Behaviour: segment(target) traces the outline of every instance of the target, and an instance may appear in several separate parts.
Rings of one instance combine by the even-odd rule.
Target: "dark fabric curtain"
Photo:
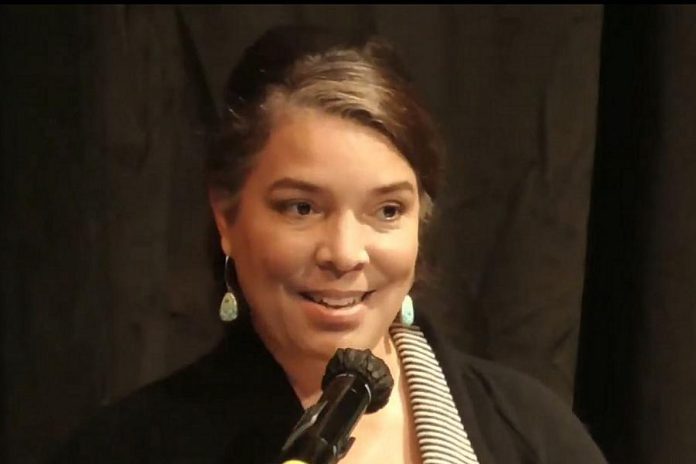
[[[696,447],[693,435],[696,425],[696,289],[696,130],[696,6],[648,6],[635,8],[605,7],[597,146],[588,242],[588,253],[575,407],[613,463],[696,462]]]
[[[216,318],[221,270],[202,175],[206,131],[220,114],[225,77],[246,46],[270,25],[289,22],[374,30],[395,41],[441,126],[449,148],[445,185],[430,240],[423,249],[437,269],[429,291],[418,296],[416,310],[433,312],[454,344],[475,354],[498,361],[536,377],[574,406],[612,462],[694,462],[696,453],[689,434],[696,424],[696,357],[690,349],[696,334],[694,279],[696,275],[696,196],[693,191],[696,109],[696,8],[688,6],[641,7],[563,6],[376,6],[372,5],[206,6],[0,6],[2,77],[2,191],[3,405],[2,462],[38,463],[96,409],[189,362],[214,345],[223,330]]]

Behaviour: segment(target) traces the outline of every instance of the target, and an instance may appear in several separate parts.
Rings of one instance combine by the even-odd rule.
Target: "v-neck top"
[[[282,368],[268,351],[255,332],[248,318],[243,316],[229,326],[225,336],[215,349],[192,364],[104,408],[77,432],[56,454],[53,463],[149,463],[213,463],[274,464],[284,442],[304,411]],[[392,325],[391,333],[399,350],[399,339],[417,329],[416,342],[399,354],[403,366],[422,363],[422,358],[430,356],[435,362],[414,377],[405,371],[420,450],[425,462],[439,463],[454,462],[493,464],[540,463],[589,464],[606,462],[582,424],[563,401],[535,380],[519,372],[460,352],[438,336],[425,314],[418,314],[415,329],[404,330]],[[448,406],[433,406],[423,392],[429,390],[446,397],[445,390],[449,390]],[[441,452],[443,440],[454,444],[454,457],[448,458],[452,451]],[[432,425],[419,434],[418,423]],[[437,427],[438,417],[451,427]],[[440,376],[427,371],[436,365]],[[426,413],[420,418],[415,416],[417,408]],[[461,423],[461,435],[455,432]],[[432,380],[441,376],[440,383]]]

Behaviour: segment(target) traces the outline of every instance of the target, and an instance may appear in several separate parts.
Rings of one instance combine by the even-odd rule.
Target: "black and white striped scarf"
[[[410,403],[415,425],[415,429],[423,464],[438,464],[451,463],[478,464],[478,460],[463,425],[442,370],[422,331],[416,326],[406,326],[394,322],[390,328],[390,333],[395,344],[404,372],[408,386]]]

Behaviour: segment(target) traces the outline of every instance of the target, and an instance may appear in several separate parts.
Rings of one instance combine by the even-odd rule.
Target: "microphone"
[[[338,349],[327,365],[322,381],[322,395],[317,403],[307,409],[291,433],[281,450],[279,462],[285,464],[335,464],[347,454],[355,439],[349,435],[364,413],[373,413],[387,404],[394,382],[387,365],[368,350],[345,349]]]

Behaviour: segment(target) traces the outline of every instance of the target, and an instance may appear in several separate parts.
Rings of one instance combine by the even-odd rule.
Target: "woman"
[[[270,30],[248,49],[228,81],[227,96],[228,111],[212,149],[208,165],[211,206],[227,260],[225,272],[229,290],[220,308],[223,319],[231,320],[227,336],[214,352],[170,377],[149,386],[104,412],[61,453],[60,462],[213,462],[274,463],[286,438],[306,408],[315,403],[321,394],[321,378],[328,360],[339,347],[367,348],[386,362],[396,383],[386,407],[362,418],[354,430],[355,443],[341,463],[390,463],[583,463],[604,462],[601,454],[570,410],[538,383],[518,373],[464,355],[439,342],[422,309],[414,320],[410,291],[422,278],[418,259],[419,241],[437,193],[441,144],[429,116],[418,101],[394,51],[383,41],[372,38],[341,39],[314,28],[281,27]]]

